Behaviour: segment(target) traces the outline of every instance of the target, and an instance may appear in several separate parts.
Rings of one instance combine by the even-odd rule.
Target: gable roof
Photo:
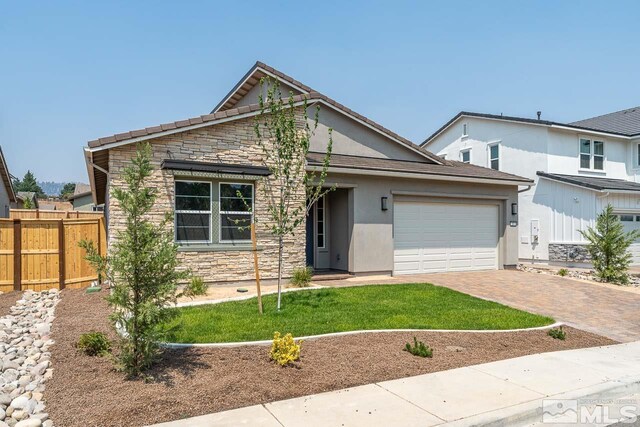
[[[248,92],[252,86],[247,88],[248,84],[252,85],[259,84],[260,76],[269,75],[281,79],[287,83],[295,86],[305,93],[293,97],[294,105],[300,105],[306,100],[310,105],[317,102],[343,114],[382,134],[393,141],[419,154],[437,164],[447,164],[447,161],[406,139],[394,132],[341,104],[325,95],[313,90],[309,87],[261,62],[257,62],[246,75],[210,114],[122,133],[89,141],[88,144],[90,151],[115,144],[122,145],[165,135],[184,131],[259,114],[261,109],[258,104],[247,105],[236,108],[222,109],[222,107],[234,105],[241,97],[237,99],[233,97],[242,89],[243,93]],[[233,103],[224,99],[235,99]]]
[[[319,100],[337,110],[362,122],[372,128],[385,135],[438,164],[448,164],[445,160],[431,153],[410,141],[376,122],[354,111],[342,104],[302,83],[288,75],[258,60],[253,66],[224,98],[214,108],[211,113],[215,113],[227,110],[232,108],[254,87],[260,83],[260,79],[267,76],[277,79],[305,94],[309,95],[309,100]]]
[[[8,166],[4,157],[1,146],[0,149],[0,177],[7,191],[9,199],[12,203],[17,201],[15,192],[14,192],[12,184],[11,176],[9,172]]]
[[[537,175],[541,177],[556,181],[578,186],[598,191],[625,192],[640,192],[640,183],[619,179],[585,176],[579,176],[549,173],[538,171]]]
[[[510,122],[523,123],[527,124],[588,131],[604,133],[619,137],[630,137],[637,135],[624,133],[611,127],[607,130],[601,127],[594,126],[595,122],[588,122],[591,118],[581,122],[565,123],[513,116],[507,116],[501,115],[461,111],[432,134],[423,141],[419,146],[425,147],[455,122],[462,117],[471,117]],[[640,127],[640,112],[638,118]]]
[[[640,106],[631,108],[598,116],[570,123],[570,125],[583,127],[600,130],[605,132],[618,133],[630,136],[640,136]]]

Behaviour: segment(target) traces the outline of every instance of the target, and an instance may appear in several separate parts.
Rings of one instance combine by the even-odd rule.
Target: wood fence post
[[[21,291],[21,219],[14,219],[14,290]]]
[[[59,256],[59,288],[60,290],[64,289],[65,285],[65,242],[64,223],[61,218],[58,223],[59,240],[58,244]]]

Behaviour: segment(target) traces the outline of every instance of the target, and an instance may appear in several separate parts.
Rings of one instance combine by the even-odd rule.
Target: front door
[[[323,197],[315,203],[313,219],[314,225],[314,268],[318,270],[326,269],[330,269],[329,236],[329,216],[328,201],[326,197]]]

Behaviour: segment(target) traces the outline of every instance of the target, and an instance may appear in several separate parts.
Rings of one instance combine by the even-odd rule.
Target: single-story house
[[[25,209],[25,205],[32,209],[39,209],[40,207],[37,197],[35,192],[19,191],[15,193],[17,201],[16,206],[17,209]]]
[[[13,189],[11,176],[9,172],[8,166],[3,154],[1,147],[0,148],[0,218],[8,218],[10,214],[10,208],[17,206],[17,200],[16,195]]]
[[[152,148],[154,172],[150,182],[159,192],[153,216],[159,221],[168,210],[174,213],[174,232],[182,264],[209,282],[249,280],[254,279],[253,261],[248,231],[228,219],[228,206],[234,206],[232,216],[255,216],[260,266],[263,278],[274,278],[277,274],[277,242],[270,232],[262,183],[270,178],[253,127],[259,112],[258,99],[261,78],[267,76],[279,80],[283,93],[292,93],[298,111],[306,98],[311,118],[319,105],[319,121],[307,160],[307,170],[317,170],[321,165],[329,130],[333,128],[333,153],[326,185],[337,187],[315,206],[307,220],[285,244],[285,275],[289,275],[294,267],[309,265],[318,270],[338,270],[356,275],[425,273],[430,272],[499,269],[515,265],[518,261],[517,204],[519,188],[531,185],[530,179],[486,168],[443,159],[317,91],[258,61],[208,115],[123,133],[90,141],[84,151],[95,204],[105,204],[110,243],[117,237],[115,231],[124,227],[124,217],[117,203],[109,195],[110,190],[124,185],[122,171],[130,163],[138,142],[148,142]],[[253,209],[237,202],[237,191],[242,191],[247,199],[252,199]]]
[[[68,200],[72,205],[72,210],[77,211],[102,211],[102,205],[98,206],[94,204],[92,195],[91,186],[87,184],[80,183],[76,183],[75,189],[73,195],[69,196]]]

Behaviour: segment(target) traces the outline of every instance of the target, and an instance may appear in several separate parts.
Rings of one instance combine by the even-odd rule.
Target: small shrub
[[[310,267],[306,267],[302,268],[294,268],[292,276],[290,280],[290,284],[296,287],[305,287],[309,286],[313,273],[313,269]]]
[[[176,296],[181,297],[186,297],[193,298],[196,296],[205,295],[208,289],[208,286],[201,277],[193,276],[190,281],[185,287],[183,291]]]
[[[76,347],[89,356],[102,356],[110,352],[111,347],[111,343],[105,334],[101,332],[89,332],[81,335],[76,345]]]
[[[430,358],[433,356],[433,349],[432,349],[422,341],[418,341],[416,337],[414,337],[414,343],[413,347],[410,343],[406,343],[404,350],[410,353],[415,356]]]
[[[566,333],[561,326],[558,328],[554,328],[549,330],[547,334],[551,337],[555,339],[564,340],[566,339]]]
[[[569,272],[566,268],[562,268],[556,273],[560,276],[565,277]]]
[[[290,333],[287,333],[283,338],[279,332],[275,332],[273,342],[270,353],[270,358],[281,366],[285,366],[298,360],[300,356],[302,341],[295,342],[295,341]]]

